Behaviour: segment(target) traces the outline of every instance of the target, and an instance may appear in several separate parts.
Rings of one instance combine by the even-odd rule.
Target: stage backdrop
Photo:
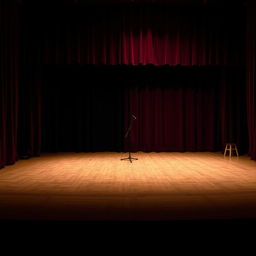
[[[128,78],[122,76],[123,69],[119,67],[68,65],[58,66],[47,66],[44,71],[44,81],[41,95],[42,99],[42,150],[48,152],[69,151],[78,152],[123,151],[124,117],[124,99],[122,83]]]
[[[85,152],[106,151],[119,151],[128,150],[129,141],[123,138],[132,113],[136,116],[131,136],[132,140],[131,150],[148,152],[173,151],[181,152],[188,151],[223,151],[226,142],[234,142],[238,145],[240,153],[246,152],[248,145],[246,118],[245,89],[244,85],[245,79],[244,74],[239,68],[229,67],[197,67],[141,66],[131,66],[59,65],[61,66],[51,65],[45,67],[41,91],[39,96],[40,100],[33,104],[41,107],[33,108],[40,117],[40,128],[42,139],[42,151],[52,152],[65,151]],[[23,117],[19,124],[25,124],[22,131],[23,137],[34,136],[28,140],[35,142],[34,134],[29,132],[24,136],[32,127],[26,127],[27,120]],[[31,148],[28,144],[24,149],[24,154],[32,154]],[[24,109],[22,113],[28,113]]]
[[[16,162],[18,150],[20,156],[38,156],[42,150],[55,150],[68,148],[57,139],[54,143],[46,140],[42,142],[42,138],[53,138],[56,129],[50,130],[49,121],[55,115],[49,112],[49,120],[45,115],[47,107],[45,103],[46,87],[47,65],[113,65],[127,65],[136,66],[152,64],[156,68],[164,65],[173,66],[209,67],[216,66],[224,69],[216,76],[210,75],[217,84],[215,88],[211,81],[205,82],[204,76],[192,75],[198,83],[192,86],[180,79],[179,87],[173,83],[173,77],[169,78],[170,84],[166,85],[168,79],[161,78],[158,85],[150,75],[154,71],[146,71],[149,77],[149,81],[140,78],[128,84],[124,80],[120,85],[124,91],[116,93],[121,97],[129,95],[129,99],[125,98],[123,108],[127,107],[127,103],[133,103],[140,99],[139,105],[133,104],[133,111],[151,104],[147,97],[152,98],[152,102],[162,101],[163,91],[170,97],[170,102],[166,101],[161,108],[178,109],[178,113],[172,113],[171,120],[177,120],[177,127],[159,121],[159,126],[141,137],[142,130],[135,129],[133,150],[141,149],[148,150],[167,148],[162,141],[158,146],[152,142],[142,142],[151,134],[155,141],[158,135],[157,129],[171,128],[173,133],[179,136],[170,148],[178,146],[180,151],[187,150],[219,149],[225,141],[225,134],[229,134],[230,138],[239,142],[246,133],[241,133],[244,123],[236,127],[240,116],[238,106],[243,102],[229,90],[241,91],[239,85],[231,80],[229,74],[234,74],[234,78],[243,74],[245,59],[245,19],[243,6],[233,8],[224,6],[200,5],[184,7],[152,4],[144,5],[133,4],[123,5],[97,5],[54,3],[27,1],[23,5],[21,1],[10,0],[8,7],[3,5],[1,0],[0,17],[1,71],[0,148],[0,166]],[[250,155],[255,158],[255,99],[254,64],[255,28],[248,18],[247,57],[248,68],[247,107],[250,148]],[[213,130],[221,134],[215,142],[205,136],[201,140],[196,137],[194,141],[185,127],[189,123],[194,135],[201,129],[206,132],[206,128],[193,119],[200,120],[198,109],[202,107],[212,111],[203,100],[204,96],[214,104],[215,110],[220,116],[214,115],[206,118],[208,124],[216,123]],[[219,112],[215,96],[220,93],[219,82],[225,85],[226,94],[221,92],[220,103],[226,102],[225,111]],[[79,145],[78,140],[71,149],[84,150],[96,150],[93,143]],[[224,113],[233,118],[221,131],[215,126],[224,123],[216,120],[224,120]],[[124,126],[115,124],[117,129],[125,129],[130,112],[124,109]],[[49,104],[53,104],[54,94],[61,86],[56,82],[53,92],[48,92],[51,99]],[[115,143],[108,144],[113,150],[113,144],[118,151],[122,142],[115,137]],[[136,124],[141,126],[143,110],[135,112],[141,117]],[[100,91],[89,89],[88,95],[95,95]],[[181,123],[183,128],[183,140],[178,133]],[[182,101],[182,111],[178,107],[180,103],[175,101],[177,96]],[[185,102],[196,102],[191,110]],[[146,117],[144,125],[152,122],[153,118]],[[89,99],[96,103],[101,97],[96,96]],[[162,111],[159,118],[166,118],[166,113]],[[157,108],[162,104],[152,103]],[[188,109],[190,114],[185,114],[184,109]],[[207,115],[202,110],[202,118]],[[106,94],[111,100],[111,93]],[[53,84],[48,79],[48,85]],[[202,84],[207,84],[207,90]],[[192,87],[197,89],[192,93]],[[21,3],[19,8],[16,3]]]
[[[144,151],[148,152],[153,151],[176,151],[180,152],[189,151],[222,151],[225,147],[225,143],[229,142],[233,142],[237,144],[241,154],[247,150],[247,134],[245,98],[244,73],[238,69],[223,67],[143,67],[131,69],[128,84],[125,89],[125,105],[126,127],[128,126],[130,114],[134,114],[137,118],[134,122],[131,139],[131,151]],[[126,150],[130,144],[126,141]]]

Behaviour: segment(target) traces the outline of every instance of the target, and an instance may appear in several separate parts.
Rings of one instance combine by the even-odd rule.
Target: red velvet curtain
[[[17,141],[19,141],[18,147],[21,154],[38,155],[41,149],[41,89],[42,75],[41,68],[46,64],[109,64],[144,65],[151,64],[155,66],[172,65],[190,66],[195,65],[212,65],[239,66],[243,65],[244,51],[244,20],[243,11],[238,8],[225,8],[201,6],[191,7],[177,7],[153,4],[147,5],[110,5],[106,6],[79,4],[66,5],[62,3],[57,6],[52,2],[47,4],[27,1],[20,8],[22,17],[18,22],[18,15],[17,0],[2,0],[0,7],[0,107],[0,168],[7,164],[14,163],[17,158]],[[255,121],[254,117],[255,109],[254,99],[255,91],[255,85],[253,77],[255,67],[253,62],[248,62],[250,67],[248,89],[248,120],[251,144],[250,149],[251,155],[255,154]],[[197,99],[184,92],[168,90],[165,97],[171,97],[174,101],[166,102],[168,109],[182,95],[192,102]],[[252,42],[249,52],[254,54]],[[179,113],[173,113],[174,120]],[[21,67],[22,77],[18,76]],[[200,95],[204,95],[204,91],[199,91]],[[188,107],[183,107],[189,111],[193,111]],[[191,141],[191,150],[195,147]],[[162,99],[155,97],[155,102]]]
[[[48,64],[107,64],[114,65],[119,64],[136,65],[140,64],[167,65],[237,65],[243,64],[244,52],[244,30],[245,26],[243,10],[236,8],[224,8],[200,6],[180,7],[153,4],[147,5],[127,5],[64,5],[56,7],[52,5],[35,6],[28,8],[24,8],[24,36],[27,53],[35,58],[37,62]]]
[[[191,151],[221,151],[225,148],[225,143],[233,142],[238,145],[240,153],[246,152],[247,148],[247,131],[245,115],[246,111],[245,102],[244,74],[238,69],[230,69],[218,67],[176,67],[156,70],[151,67],[144,70],[137,71],[136,79],[131,75],[129,85],[126,89],[126,126],[127,128],[132,113],[138,118],[133,122],[133,128],[131,136],[131,151],[144,151],[148,152],[153,151],[174,151],[178,152]],[[126,150],[129,150],[129,139],[126,142]]]
[[[19,123],[18,128],[18,137],[17,141],[18,145],[18,153],[21,158],[26,158],[32,156],[39,156],[41,152],[42,136],[42,129],[41,125],[42,119],[41,115],[42,111],[42,79],[43,79],[41,66],[33,66],[32,63],[26,63],[28,64],[21,67],[21,80],[19,86],[19,114],[18,119]]]
[[[17,158],[17,127],[18,105],[18,96],[19,74],[18,62],[19,60],[19,49],[17,13],[17,7],[15,1],[12,0],[8,1],[2,0],[4,1],[0,1],[0,168],[7,164],[11,164],[15,162]]]
[[[249,139],[249,154],[252,159],[256,160],[256,77],[255,79],[256,73],[256,19],[255,15],[256,11],[256,5],[253,1],[249,1],[247,17],[247,117],[248,121]]]

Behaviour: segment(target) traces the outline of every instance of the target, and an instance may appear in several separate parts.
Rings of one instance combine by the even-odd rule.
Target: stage
[[[97,153],[73,153],[43,154],[39,157],[31,158],[27,160],[19,160],[15,165],[7,166],[0,171],[0,220],[21,220],[82,221],[150,221],[205,220],[223,220],[254,219],[256,215],[256,162],[251,160],[248,156],[232,157],[224,157],[222,153],[133,153],[139,160],[132,163],[128,161],[120,161],[127,153],[101,152]]]

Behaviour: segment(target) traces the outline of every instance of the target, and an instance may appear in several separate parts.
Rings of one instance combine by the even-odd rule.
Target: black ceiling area
[[[32,3],[36,4],[39,3],[44,3],[59,4],[63,3],[64,4],[70,3],[79,4],[79,3],[86,4],[158,4],[185,5],[192,5],[194,4],[199,5],[197,4],[203,5],[207,4],[222,5],[228,5],[230,6],[240,4],[245,4],[249,1],[247,0],[232,0],[234,1],[226,0],[57,0],[53,1],[47,0],[39,0],[35,2],[36,1],[30,0],[17,0],[20,4],[27,3],[25,4]]]

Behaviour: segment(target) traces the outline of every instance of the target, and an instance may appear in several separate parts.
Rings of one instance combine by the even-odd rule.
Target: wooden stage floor
[[[225,157],[220,153],[145,153],[139,152],[131,155],[138,157],[138,161],[131,162],[119,160],[123,157],[127,157],[126,153],[103,152],[101,153],[70,153],[44,154],[40,157],[33,158],[26,160],[20,160],[14,165],[6,167],[0,170],[0,220],[22,220],[107,221],[133,221],[209,220],[256,219],[256,162],[251,160],[247,156],[233,157]]]

